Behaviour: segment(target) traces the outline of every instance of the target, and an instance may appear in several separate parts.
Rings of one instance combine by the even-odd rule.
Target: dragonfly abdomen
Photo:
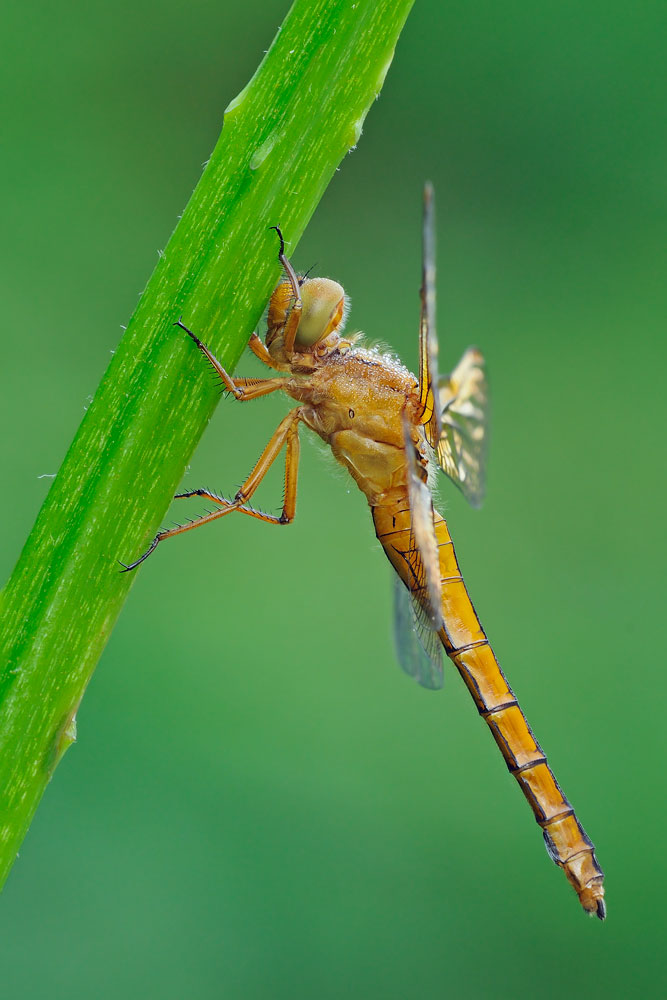
[[[560,788],[484,633],[463,581],[445,519],[436,510],[434,518],[441,577],[443,626],[439,633],[445,651],[457,668],[490,730],[510,771],[518,782],[543,833],[549,857],[563,870],[576,892],[584,909],[604,920],[605,914],[603,874],[596,860],[593,846]],[[405,503],[371,508],[377,535],[396,571],[409,589],[415,590],[414,540],[407,497]]]
[[[489,727],[511,774],[515,777],[532,809],[538,825],[542,828],[547,851],[554,862],[561,867],[578,895],[583,908],[604,920],[605,913],[603,875],[595,856],[594,847],[577,818],[574,810],[560,788],[511,688],[507,682],[490,645],[486,642],[471,648],[447,651],[471,693],[480,714]]]

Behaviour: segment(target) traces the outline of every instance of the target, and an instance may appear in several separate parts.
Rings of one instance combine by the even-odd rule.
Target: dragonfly
[[[121,569],[129,572],[144,562],[161,542],[236,512],[271,524],[287,525],[295,518],[299,453],[299,425],[304,424],[324,440],[367,498],[377,538],[395,571],[394,606],[396,655],[402,668],[426,689],[439,689],[443,683],[442,649],[460,674],[542,830],[548,855],[564,872],[587,913],[605,919],[604,878],[593,845],[560,788],[491,647],[468,594],[445,518],[434,508],[429,482],[436,463],[475,507],[484,496],[488,393],[484,359],[478,348],[470,347],[448,376],[439,377],[436,324],[435,218],[433,188],[425,185],[423,204],[421,310],[419,332],[419,374],[417,378],[392,356],[362,345],[361,335],[343,336],[348,304],[343,287],[335,280],[297,274],[286,255],[282,232],[276,225],[283,276],[270,298],[265,341],[253,332],[248,348],[277,375],[266,378],[231,377],[197,335],[178,321],[234,398],[244,402],[281,390],[298,403],[281,421],[245,482],[231,499],[202,488],[177,494],[175,499],[204,497],[214,508],[192,521],[157,533],[145,553]],[[280,515],[266,513],[249,503],[281,449],[285,449],[284,501]]]

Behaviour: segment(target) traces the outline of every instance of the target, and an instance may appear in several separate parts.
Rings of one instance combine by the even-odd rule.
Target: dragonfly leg
[[[292,307],[284,327],[283,343],[285,352],[288,358],[293,351],[296,335],[301,318],[302,310],[302,303],[299,295]]]
[[[236,493],[233,502],[242,508],[253,495],[284,445],[286,445],[285,486],[283,509],[281,516],[275,519],[270,515],[261,515],[263,519],[271,520],[283,524],[288,523],[294,518],[296,503],[296,488],[298,469],[299,449],[298,424],[301,417],[300,407],[289,412],[278,426],[248,478]],[[249,508],[243,512],[258,516],[262,513]]]
[[[204,490],[198,490],[178,494],[176,499],[195,495],[204,496],[213,501],[220,509],[212,511],[186,524],[158,532],[145,552],[136,560],[129,564],[121,563],[123,573],[134,570],[152,553],[160,542],[218,519],[234,511],[239,511],[269,523],[288,524],[293,520],[295,513],[299,450],[298,425],[300,418],[300,408],[295,408],[283,419],[274,433],[248,478],[230,501]],[[254,493],[284,445],[286,445],[285,492],[282,514],[278,517],[244,506]]]
[[[235,510],[239,513],[243,513],[269,523],[280,524],[287,524],[293,518],[288,518],[284,515],[278,516],[247,506],[237,506],[233,501],[229,501],[205,489],[198,489],[175,495],[174,499],[188,498],[196,496],[206,499],[218,505],[223,505],[231,510]]]
[[[187,498],[197,496],[210,500],[217,505],[221,505],[256,518],[265,522],[282,525],[290,523],[295,517],[299,454],[300,449],[298,433],[298,421],[296,418],[288,428],[286,440],[285,476],[284,500],[282,512],[279,517],[245,505],[237,506],[237,499],[229,501],[205,489],[198,489],[178,494],[173,499]],[[268,464],[264,471],[269,468]]]
[[[222,509],[205,514],[194,520],[183,525],[179,525],[171,529],[163,530],[156,534],[147,550],[136,560],[128,565],[119,560],[122,567],[121,572],[127,572],[135,569],[148,558],[160,542],[164,540],[213,521],[238,508],[233,502],[224,501],[224,506]]]
[[[266,365],[277,370],[284,370],[284,367],[273,359],[269,351],[257,333],[253,332],[249,340],[248,346],[255,356]]]
[[[232,378],[226,371],[207,346],[189,329],[179,319],[174,325],[178,326],[189,335],[207,359],[224,384],[225,388],[233,394],[235,398],[242,401],[259,397],[283,388],[287,384],[288,378],[256,379]]]
[[[283,336],[283,344],[285,352],[288,357],[293,351],[297,330],[301,319],[302,309],[299,281],[293,268],[285,253],[284,239],[279,226],[272,226],[278,234],[280,242],[279,260],[287,276],[291,286],[294,300],[285,324]]]
[[[235,388],[235,397],[240,401],[246,401],[260,397],[284,388],[289,381],[289,377],[277,377],[266,379],[262,379],[244,378],[240,377],[231,379]]]

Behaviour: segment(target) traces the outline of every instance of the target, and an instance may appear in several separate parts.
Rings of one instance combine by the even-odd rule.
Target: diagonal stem
[[[223,131],[200,181],[151,278],[55,480],[0,601],[0,884],[4,881],[52,772],[74,737],[74,717],[84,691],[133,581],[133,574],[119,574],[117,560],[141,551],[156,531],[217,400],[186,340],[171,328],[180,315],[205,340],[227,370],[232,372],[279,274],[274,235],[268,227],[279,223],[292,251],[341,159],[357,143],[367,111],[379,92],[412,0],[296,0],[255,76],[225,111]]]

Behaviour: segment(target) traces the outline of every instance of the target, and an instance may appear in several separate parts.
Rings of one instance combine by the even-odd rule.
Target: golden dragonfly
[[[348,470],[368,501],[378,539],[395,571],[395,635],[398,659],[403,669],[426,688],[437,689],[443,684],[442,647],[460,673],[507,764],[531,806],[551,859],[562,868],[586,912],[605,919],[603,873],[597,862],[593,845],[561,790],[498,663],[468,595],[445,519],[434,508],[428,482],[433,458],[473,505],[479,505],[483,496],[488,396],[484,360],[477,348],[469,348],[448,377],[438,378],[435,314],[435,224],[432,186],[424,188],[422,276],[418,379],[391,356],[359,345],[360,335],[342,336],[348,306],[343,286],[330,279],[297,275],[286,255],[282,232],[276,227],[284,276],[270,297],[265,342],[254,332],[248,342],[252,352],[279,375],[265,379],[231,377],[197,335],[179,322],[234,397],[243,402],[281,390],[299,403],[280,423],[247,479],[231,500],[201,488],[177,494],[176,498],[203,497],[215,508],[191,522],[158,533],[142,556],[122,569],[133,570],[149,556],[160,542],[235,512],[277,525],[287,525],[295,518],[300,424],[304,423],[329,444],[337,460]],[[285,487],[282,511],[279,517],[251,507],[249,501],[284,445],[285,449]]]

